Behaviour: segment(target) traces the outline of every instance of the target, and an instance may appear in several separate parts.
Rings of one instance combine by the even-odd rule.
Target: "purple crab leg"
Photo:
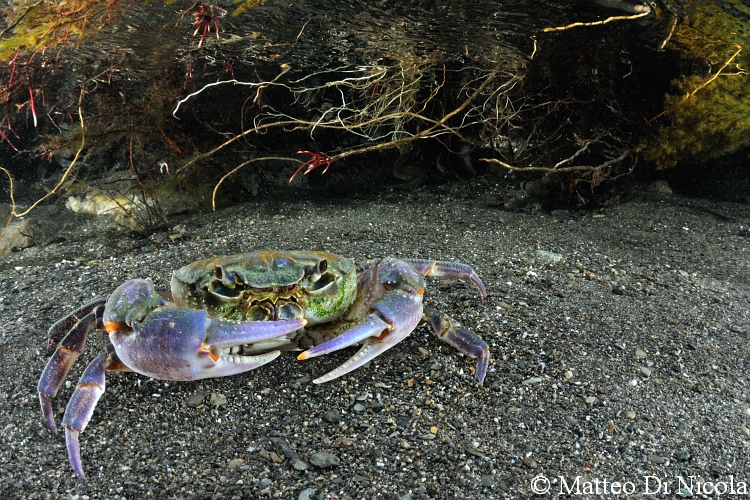
[[[97,321],[96,312],[90,312],[81,319],[77,321],[73,327],[57,346],[40,377],[37,386],[42,411],[47,428],[53,432],[57,432],[53,414],[51,401],[56,395],[71,368],[78,358],[83,350],[89,331],[96,326]]]
[[[490,358],[489,346],[483,339],[473,332],[463,327],[455,320],[446,314],[432,311],[424,313],[424,321],[430,324],[435,334],[444,342],[452,346],[456,349],[472,358],[477,360],[474,375],[478,382],[482,384],[485,378]]]
[[[471,266],[457,262],[445,262],[432,260],[412,259],[401,259],[407,263],[423,276],[446,277],[460,279],[466,281],[470,281],[478,288],[483,299],[487,297],[486,289],[483,283]]]
[[[93,413],[97,403],[105,389],[105,373],[112,360],[106,352],[102,352],[86,368],[67,406],[62,424],[65,430],[66,442],[70,463],[77,477],[81,480],[85,479],[80,454],[79,435],[86,427]]]
[[[60,341],[76,324],[81,319],[85,317],[90,313],[94,312],[99,322],[104,308],[105,299],[98,298],[86,304],[70,314],[54,323],[49,329],[47,334],[48,342],[48,347],[46,356],[51,356]],[[98,329],[103,325],[97,325]]]
[[[360,367],[400,342],[413,331],[422,319],[422,294],[417,292],[410,292],[402,290],[391,290],[373,304],[371,313],[366,317],[365,321],[346,331],[337,337],[301,353],[297,358],[301,360],[327,353],[358,343],[364,339],[364,344],[356,354],[337,368],[312,381],[319,384],[335,379]]]

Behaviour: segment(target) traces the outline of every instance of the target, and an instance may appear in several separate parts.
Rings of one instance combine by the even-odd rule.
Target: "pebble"
[[[625,414],[626,418],[633,420],[636,416],[635,412],[632,410],[628,410]]]
[[[311,464],[319,468],[328,468],[336,466],[339,464],[340,460],[337,456],[331,453],[325,452],[317,452],[310,456],[309,460]]]
[[[542,378],[538,377],[532,377],[530,378],[525,380],[520,384],[525,386],[530,385],[537,384],[542,382]]]
[[[640,373],[645,377],[650,377],[652,372],[651,371],[649,368],[642,366],[638,369],[640,369]]]
[[[661,465],[666,463],[668,459],[667,458],[655,455],[650,455],[649,457],[649,461],[655,464]]]
[[[396,417],[396,423],[399,427],[404,428],[405,428],[409,427],[411,419],[408,417],[404,416],[403,416]]]
[[[202,404],[205,396],[205,392],[199,391],[189,396],[186,403],[188,407],[195,408]]]
[[[592,404],[596,401],[596,397],[594,396],[588,396],[585,400],[586,403],[588,404]]]
[[[228,467],[231,471],[232,470],[236,469],[244,464],[244,459],[238,458],[235,459],[233,459],[228,462]]]
[[[322,419],[330,423],[337,423],[341,421],[342,417],[341,413],[337,409],[333,409],[325,412],[322,417]]]
[[[307,488],[301,492],[300,493],[298,497],[298,500],[311,500],[317,491],[317,489],[315,488]]]
[[[227,403],[227,397],[224,395],[220,393],[211,393],[209,400],[210,404],[216,406],[221,406]]]
[[[750,429],[749,429],[746,427],[742,426],[741,428],[741,432],[746,436],[750,436]]]
[[[647,356],[646,352],[640,349],[636,349],[635,353],[636,357],[636,358],[641,359],[645,358]]]
[[[522,461],[524,465],[530,469],[536,469],[538,465],[537,464],[535,460],[530,457],[525,457]]]
[[[295,470],[300,471],[304,471],[308,469],[309,467],[307,463],[301,460],[296,460],[292,465]]]
[[[542,250],[537,250],[536,253],[537,257],[541,262],[550,263],[557,263],[564,259],[562,255],[554,252]]]
[[[493,476],[489,475],[482,475],[480,481],[481,486],[486,487],[490,487],[494,486],[494,480]]]
[[[357,412],[361,412],[365,410],[366,408],[363,404],[359,403],[357,403],[353,406],[353,410]]]

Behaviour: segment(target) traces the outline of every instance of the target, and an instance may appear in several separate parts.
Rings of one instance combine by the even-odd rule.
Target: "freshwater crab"
[[[69,459],[76,476],[84,480],[78,436],[84,430],[105,387],[105,371],[133,371],[156,379],[183,381],[232,375],[251,370],[275,359],[281,350],[304,349],[297,359],[303,360],[361,343],[361,349],[339,367],[313,381],[321,384],[358,368],[401,341],[420,324],[428,323],[439,338],[477,361],[474,376],[481,385],[485,377],[490,357],[488,344],[447,315],[422,306],[425,276],[451,277],[472,282],[486,299],[485,285],[469,265],[431,260],[383,258],[368,262],[359,273],[352,260],[325,252],[258,252],[199,260],[172,273],[170,302],[161,296],[149,279],[135,279],[118,286],[108,298],[93,301],[53,324],[48,333],[50,358],[36,387],[47,428],[57,432],[51,402],[84,347],[89,330],[106,330],[110,343],[86,368],[68,404],[63,420]]]

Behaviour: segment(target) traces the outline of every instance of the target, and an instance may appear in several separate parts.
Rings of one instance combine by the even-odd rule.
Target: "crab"
[[[425,276],[457,278],[472,283],[486,299],[486,288],[470,265],[430,260],[385,258],[369,261],[359,272],[351,259],[324,252],[302,251],[264,251],[199,260],[172,273],[171,292],[158,292],[150,279],[133,279],[122,284],[106,299],[94,300],[53,324],[48,333],[49,360],[36,386],[46,427],[56,433],[52,401],[83,349],[89,332],[94,329],[108,332],[109,343],[84,371],[70,399],[62,421],[70,464],[78,479],[85,479],[80,452],[79,435],[86,427],[105,388],[105,371],[132,371],[155,379],[182,381],[236,375],[259,367],[277,358],[282,350],[304,350],[297,358],[303,360],[361,343],[360,349],[343,364],[312,382],[320,385],[355,370],[402,341],[420,324],[429,324],[440,339],[475,360],[474,376],[479,385],[484,381],[490,359],[488,344],[449,316],[424,306]]]

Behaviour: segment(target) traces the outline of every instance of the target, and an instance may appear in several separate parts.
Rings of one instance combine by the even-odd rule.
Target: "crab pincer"
[[[339,367],[313,381],[314,383],[319,384],[335,379],[360,367],[399,343],[415,329],[422,319],[422,300],[423,290],[416,291],[392,290],[372,305],[372,311],[363,321],[335,338],[306,350],[298,356],[299,361],[325,354],[362,342],[362,346],[356,354]]]

